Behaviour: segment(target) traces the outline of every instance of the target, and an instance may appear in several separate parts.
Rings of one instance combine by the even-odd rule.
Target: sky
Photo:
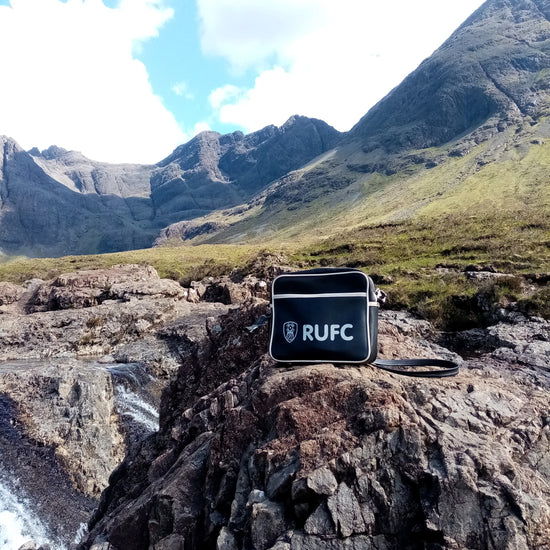
[[[88,158],[103,162],[157,163],[200,131],[211,130],[224,134],[239,130],[247,134],[271,124],[280,126],[291,116],[297,114],[321,119],[341,131],[348,131],[373,106],[437,49],[484,0],[0,0],[0,134],[13,138],[24,148],[57,146],[82,152]]]

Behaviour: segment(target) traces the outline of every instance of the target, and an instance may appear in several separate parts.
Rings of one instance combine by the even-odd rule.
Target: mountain
[[[452,34],[450,38],[401,83],[376,105],[348,132],[334,149],[274,183],[248,203],[229,214],[208,216],[203,219],[166,228],[160,240],[194,237],[196,242],[238,242],[242,240],[292,240],[327,236],[363,226],[446,216],[463,220],[474,215],[482,218],[497,212],[526,220],[550,212],[545,174],[550,152],[547,139],[550,134],[550,2],[546,0],[489,0]]]
[[[204,132],[178,148],[168,157],[156,165],[110,164],[90,160],[79,153],[53,146],[41,152],[35,148],[25,152],[12,138],[0,137],[0,250],[5,253],[39,256],[108,252],[149,247],[161,229],[173,222],[206,214],[215,209],[231,207],[243,202],[288,171],[293,170],[333,147],[342,135],[322,121],[296,116],[280,127],[270,126],[246,136],[239,132],[224,136],[214,132]]]
[[[279,129],[271,125],[253,134],[203,132],[154,166],[112,165],[88,160],[79,154],[53,147],[45,151],[21,151],[9,140],[0,173],[4,193],[0,210],[0,251],[8,254],[47,255],[114,251],[189,240],[194,243],[305,242],[349,232],[352,237],[361,227],[415,220],[442,220],[452,227],[476,218],[475,234],[484,231],[494,219],[539,226],[550,213],[550,198],[545,174],[550,157],[550,8],[550,0],[488,0],[409,76],[360,119],[348,133],[341,134],[320,120],[295,116]]]
[[[365,115],[351,130],[349,139],[362,139],[364,152],[382,147],[388,153],[405,149],[436,147],[471,132],[481,139],[510,125],[520,123],[527,117],[537,120],[549,114],[550,55],[549,28],[550,4],[543,0],[492,0],[487,2],[459,28],[430,58],[426,60],[394,90]]]
[[[270,126],[246,136],[241,132],[224,135],[213,132],[203,132],[176,150],[159,164],[151,179],[151,194],[156,216],[167,218],[177,216],[181,219],[189,219],[218,208],[223,208],[244,202],[267,185],[288,172],[298,168],[320,154],[334,147],[342,135],[322,121],[294,115],[280,128]]]
[[[46,170],[14,141],[0,136],[0,247],[5,254],[25,254],[34,256],[67,254],[88,251],[109,251],[147,246],[146,233],[138,222],[142,209],[140,205],[148,202],[146,198],[86,192],[84,188],[77,191],[84,173],[73,166],[87,164],[80,159],[67,160],[67,173],[75,178],[69,182],[69,176],[60,174],[62,162],[41,158],[42,163],[50,162],[50,169]],[[66,156],[66,152],[56,151],[62,157]]]

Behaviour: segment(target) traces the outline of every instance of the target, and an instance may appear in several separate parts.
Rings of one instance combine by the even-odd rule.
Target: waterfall
[[[52,550],[65,550],[84,539],[87,525],[83,522],[77,532],[78,524],[70,514],[62,519],[56,516],[56,511],[49,506],[48,490],[55,494],[58,500],[63,489],[63,477],[48,463],[39,472],[23,467],[17,454],[18,447],[23,441],[22,435],[11,421],[15,414],[13,405],[8,396],[0,394],[0,550],[18,550],[23,545],[31,541],[37,545],[49,545]],[[114,392],[114,404],[126,435],[126,446],[138,445],[143,438],[159,429],[158,404],[163,383],[150,375],[142,363],[115,364],[91,360],[71,360],[67,364],[108,371],[111,375]],[[48,361],[36,361],[0,362],[0,374],[9,374],[31,368],[39,369],[48,365]],[[25,447],[35,461],[39,461],[45,451],[30,444]],[[75,505],[87,508],[88,502],[75,501]],[[75,515],[79,518],[80,509]]]
[[[142,364],[138,363],[130,363],[112,365],[107,367],[112,376],[115,388],[115,398],[117,410],[121,416],[127,416],[135,423],[149,432],[157,431],[159,427],[159,415],[156,407],[152,404],[150,392],[148,389],[154,382],[154,378],[148,374]]]
[[[48,543],[54,550],[65,550],[66,546],[58,541],[52,541],[47,529],[41,521],[34,513],[29,501],[22,493],[17,483],[11,483],[5,479],[0,479],[0,549],[5,550],[18,550],[25,542],[34,541],[39,545]]]
[[[122,384],[115,387],[115,395],[118,409],[120,414],[125,414],[131,417],[131,419],[145,427],[149,432],[157,431],[159,426],[159,415],[156,409]]]

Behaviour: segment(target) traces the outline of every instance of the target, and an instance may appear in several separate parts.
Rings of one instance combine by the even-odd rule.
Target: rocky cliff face
[[[2,464],[0,475],[0,505],[7,504],[3,493],[8,490],[19,507],[39,517],[50,542],[56,548],[69,547],[81,525],[86,523],[112,472],[143,437],[157,429],[160,392],[197,344],[216,331],[218,317],[231,309],[238,296],[265,292],[265,288],[252,278],[237,288],[229,279],[216,282],[196,283],[186,290],[174,281],[160,279],[152,268],[130,265],[108,269],[67,274],[50,281],[33,280],[22,286],[0,283],[0,457]],[[0,541],[2,536],[3,519],[0,523]]]
[[[135,165],[112,165],[90,160],[76,152],[53,147],[41,152],[36,149],[25,152],[10,138],[0,137],[0,250],[6,253],[39,256],[108,252],[149,247],[160,230],[169,224],[208,213],[215,209],[230,207],[248,200],[254,193],[290,170],[297,168],[334,146],[341,134],[321,121],[304,117],[293,117],[280,128],[272,126],[246,136],[238,132],[224,136],[211,132],[205,132],[178,148],[168,157],[155,166]]]
[[[458,29],[453,35],[394,90],[365,115],[350,132],[350,139],[362,139],[365,152],[381,148],[389,153],[404,149],[437,146],[477,129],[477,138],[482,139],[527,117],[537,119],[548,114],[548,70],[550,55],[547,38],[550,34],[550,4],[545,0],[489,0]]]
[[[298,550],[307,549],[431,549],[542,548],[549,546],[550,507],[547,482],[549,439],[547,395],[550,381],[545,361],[550,325],[547,321],[523,319],[523,331],[514,339],[505,336],[514,329],[506,321],[486,330],[483,348],[471,334],[462,334],[469,356],[456,379],[418,380],[389,374],[368,366],[311,365],[281,368],[266,356],[267,326],[250,333],[246,328],[267,306],[257,301],[230,313],[185,362],[163,397],[159,433],[149,439],[115,472],[90,525],[92,533],[80,548],[143,549],[149,548]],[[380,354],[384,356],[453,356],[440,336],[427,324],[400,313],[383,312],[380,327]]]
[[[178,220],[200,216],[210,211],[242,203],[265,186],[290,171],[300,167],[315,157],[334,147],[342,135],[322,121],[305,117],[294,116],[279,128],[270,126],[246,136],[240,132],[222,136],[215,132],[204,132],[178,148],[166,159],[159,164],[161,168],[151,177],[152,198],[158,216],[168,213],[178,212]]]
[[[54,170],[45,171],[30,154],[24,151],[11,139],[0,136],[0,247],[4,253],[42,256],[89,252],[106,252],[146,246],[150,243],[153,233],[148,225],[144,227],[140,224],[142,198],[126,198],[110,194],[104,195],[77,192],[66,185],[66,177],[56,179]]]

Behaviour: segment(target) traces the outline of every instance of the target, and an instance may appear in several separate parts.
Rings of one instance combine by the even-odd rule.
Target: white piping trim
[[[324,293],[308,294],[298,293],[278,294],[274,294],[273,297],[274,299],[297,298],[328,298],[349,297],[353,297],[368,298],[368,292],[340,292],[338,293]]]

